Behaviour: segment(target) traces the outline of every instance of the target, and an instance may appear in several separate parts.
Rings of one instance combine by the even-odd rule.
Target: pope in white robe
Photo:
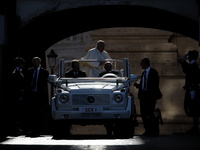
[[[87,62],[87,65],[81,68],[82,70],[86,72],[87,76],[92,77],[99,77],[99,75],[103,70],[104,72],[104,68],[105,60],[107,59],[111,59],[109,55],[104,49],[105,49],[105,45],[104,41],[100,40],[99,40],[96,47],[89,50],[86,54],[83,59],[96,59],[99,61],[95,62]]]

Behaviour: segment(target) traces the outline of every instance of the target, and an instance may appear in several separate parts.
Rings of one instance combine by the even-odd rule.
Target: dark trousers
[[[143,121],[144,127],[146,130],[146,132],[154,134],[156,129],[154,128],[156,127],[155,124],[156,124],[154,112],[155,110],[156,100],[152,100],[148,98],[143,98],[145,99],[140,99],[140,108],[141,116]]]
[[[198,128],[198,122],[200,115],[200,92],[198,88],[196,91],[196,96],[192,101],[190,93],[191,91],[190,89],[186,89],[184,104],[184,108],[185,112],[188,116],[193,117],[193,126],[194,128]]]
[[[27,126],[27,130],[32,132],[33,133],[39,134],[40,133],[46,128],[45,125],[48,124],[47,122],[49,118],[50,111],[50,107],[48,103],[48,98],[44,93],[40,92],[29,92],[26,97],[26,110]]]

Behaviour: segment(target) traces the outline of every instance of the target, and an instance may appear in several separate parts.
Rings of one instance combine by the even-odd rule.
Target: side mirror
[[[134,74],[131,74],[130,77],[129,77],[131,82],[136,82],[138,79],[138,75]]]
[[[49,75],[48,78],[48,82],[51,83],[55,83],[57,80],[57,76],[55,75]]]

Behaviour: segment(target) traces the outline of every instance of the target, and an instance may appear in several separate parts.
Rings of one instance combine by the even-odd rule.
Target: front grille
[[[89,104],[96,105],[109,105],[110,103],[110,95],[108,94],[96,94],[92,95],[84,94],[75,94],[73,95],[72,96],[72,105],[91,105]],[[94,103],[90,103],[88,102],[88,98],[89,96],[93,96],[95,100]]]

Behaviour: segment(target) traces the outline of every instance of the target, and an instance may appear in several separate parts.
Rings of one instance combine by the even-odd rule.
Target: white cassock
[[[91,49],[90,49],[82,59],[97,59],[99,62],[87,62],[87,66],[82,67],[81,70],[85,71],[87,75],[87,76],[92,77],[99,77],[99,74],[104,70],[104,66],[99,66],[100,62],[100,61],[105,61],[105,59],[111,59],[109,55],[105,50],[101,53],[97,48],[93,48]]]

